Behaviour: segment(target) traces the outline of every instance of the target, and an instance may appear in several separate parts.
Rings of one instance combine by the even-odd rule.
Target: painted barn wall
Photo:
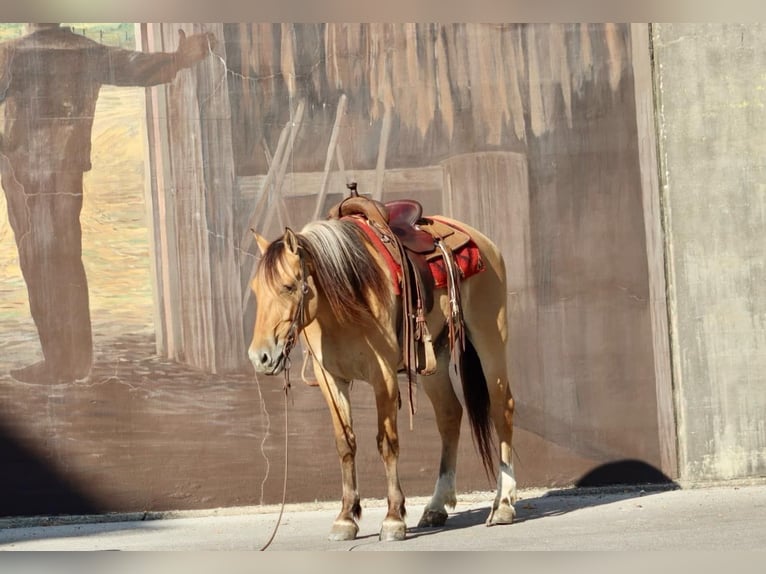
[[[766,233],[766,57],[766,27],[759,25],[694,24],[660,24],[652,26],[656,72],[662,190],[666,218],[673,360],[678,419],[680,475],[689,481],[699,481],[766,476],[766,307],[764,240]]]

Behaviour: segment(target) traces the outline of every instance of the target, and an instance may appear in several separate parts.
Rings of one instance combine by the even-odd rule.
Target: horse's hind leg
[[[357,488],[357,482],[355,464],[356,440],[352,427],[351,410],[349,398],[349,382],[341,380],[337,381],[325,371],[315,361],[314,368],[316,373],[321,373],[317,380],[330,410],[338,455],[340,460],[342,479],[342,508],[334,522],[329,536],[329,540],[354,540],[359,530],[357,522],[361,515],[360,499]]]
[[[439,352],[437,370],[433,375],[418,378],[433,406],[437,425],[441,438],[442,444],[439,473],[433,494],[423,513],[418,525],[420,527],[436,527],[444,525],[448,515],[446,507],[454,508],[456,504],[456,484],[455,484],[457,453],[462,415],[462,407],[451,385],[448,372],[449,356],[449,349],[445,347]]]
[[[505,343],[505,324],[504,317],[499,321],[497,315],[489,311],[492,307],[484,307],[487,311],[464,315],[470,338],[478,354],[487,383],[490,400],[490,413],[500,444],[500,460],[497,478],[497,493],[486,525],[511,524],[515,516],[514,504],[517,498],[515,478],[512,461],[512,433],[514,402],[509,385]],[[499,311],[505,316],[505,306],[500,306]],[[500,330],[487,327],[499,324]]]
[[[489,516],[486,525],[507,524],[512,523],[516,514],[514,506],[517,498],[516,482],[512,460],[512,430],[514,406],[514,400],[506,381],[506,385],[498,385],[491,397],[491,406],[492,416],[500,441],[500,448],[501,460],[499,465],[497,483],[497,493]]]
[[[404,520],[406,513],[404,495],[401,488],[398,475],[398,466],[399,444],[397,425],[398,393],[398,384],[395,372],[390,372],[384,381],[373,383],[375,393],[378,418],[378,433],[377,438],[378,448],[384,463],[387,481],[388,512],[382,524],[380,532],[380,540],[387,541],[404,540],[406,532],[406,524]]]

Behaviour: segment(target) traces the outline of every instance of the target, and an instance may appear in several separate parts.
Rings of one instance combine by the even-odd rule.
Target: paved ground
[[[408,503],[410,529],[404,543],[380,543],[376,535],[385,510],[379,501],[363,501],[364,513],[358,539],[352,542],[329,542],[326,537],[337,509],[335,504],[296,505],[287,507],[269,550],[355,551],[446,550],[766,550],[766,485],[678,489],[671,491],[614,490],[610,491],[524,491],[517,506],[518,516],[515,525],[489,528],[483,524],[488,510],[489,494],[463,495],[444,528],[427,530],[415,527],[426,499],[411,499]],[[0,550],[258,550],[267,543],[277,521],[279,507],[218,510],[206,513],[178,513],[175,518],[129,520],[120,522],[35,525],[28,520],[0,522]]]

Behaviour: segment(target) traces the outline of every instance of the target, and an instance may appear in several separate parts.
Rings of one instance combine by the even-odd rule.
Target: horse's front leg
[[[383,541],[404,540],[406,532],[406,524],[404,520],[406,514],[405,505],[405,499],[399,482],[398,469],[399,442],[397,428],[398,392],[398,384],[395,372],[390,372],[383,380],[374,385],[378,418],[378,427],[377,444],[386,470],[388,510],[382,524],[379,537]]]
[[[349,381],[336,379],[315,362],[314,369],[318,376],[319,385],[330,410],[337,450],[340,462],[342,479],[342,508],[334,522],[329,535],[329,540],[353,540],[357,535],[359,528],[357,522],[361,515],[360,497],[358,492],[355,463],[356,445],[356,439],[352,427],[352,421],[349,397]]]

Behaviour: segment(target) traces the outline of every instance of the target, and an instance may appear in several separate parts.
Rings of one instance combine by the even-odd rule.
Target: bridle
[[[290,366],[289,357],[297,341],[300,330],[304,327],[305,317],[305,303],[306,295],[309,290],[306,273],[306,267],[304,258],[301,254],[302,251],[299,246],[298,254],[301,270],[301,276],[299,284],[300,295],[295,313],[291,320],[286,337],[283,351],[284,359],[284,371],[286,374],[286,386],[289,387],[289,370]]]

